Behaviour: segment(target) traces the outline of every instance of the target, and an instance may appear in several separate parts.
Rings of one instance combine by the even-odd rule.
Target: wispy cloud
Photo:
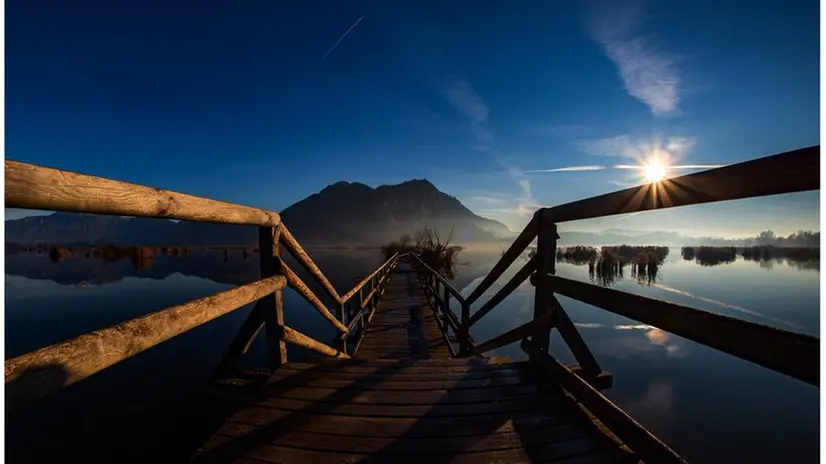
[[[360,16],[339,38],[330,48],[323,56],[321,61],[323,62],[327,57],[339,44],[363,19],[364,15]]]
[[[479,213],[496,216],[513,226],[521,227],[523,222],[532,216],[535,210],[542,207],[533,195],[530,183],[520,168],[507,162],[496,147],[496,139],[488,124],[489,109],[482,98],[464,76],[453,74],[448,76],[438,87],[439,92],[451,105],[458,112],[468,118],[475,138],[472,148],[488,155],[505,170],[514,183],[518,186],[520,193],[518,197],[504,203],[492,204],[490,208],[482,209]]]
[[[602,46],[610,60],[614,62],[629,94],[646,104],[654,115],[670,115],[679,113],[680,91],[681,82],[675,58],[660,48],[656,47],[649,39],[640,35],[644,20],[643,3],[639,1],[612,1],[600,2],[598,7],[592,10],[588,23],[588,31],[592,38]]]
[[[571,166],[559,168],[549,169],[527,170],[523,172],[527,173],[538,173],[561,172],[567,172],[590,171],[603,170],[607,168],[604,166],[591,165],[589,166]]]
[[[674,164],[687,155],[696,143],[696,138],[683,136],[656,136],[649,138],[633,138],[625,133],[619,136],[590,140],[580,140],[573,143],[585,153],[597,156],[606,156],[624,158],[635,161],[639,165],[651,158],[656,158],[664,164]]]
[[[489,111],[482,99],[477,93],[472,86],[464,77],[456,75],[450,75],[445,81],[440,89],[441,93],[451,104],[455,109],[469,118],[473,123],[480,124],[486,124]]]
[[[479,203],[483,203],[489,205],[500,205],[507,204],[507,201],[501,198],[490,197],[486,196],[474,196],[468,198],[467,201]]]

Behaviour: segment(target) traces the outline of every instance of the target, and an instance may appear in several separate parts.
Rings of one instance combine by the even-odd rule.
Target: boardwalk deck
[[[636,456],[614,438],[556,383],[544,377],[530,364],[503,358],[451,358],[433,314],[408,264],[397,268],[354,359],[288,363],[250,388],[226,387],[220,391],[240,406],[195,454],[195,462],[351,463],[356,462],[515,462],[596,463],[637,462]]]
[[[420,360],[358,359],[287,364],[261,386],[248,393],[245,406],[237,412],[213,435],[196,455],[196,462],[350,463],[355,462],[534,462],[591,463],[636,462],[635,456],[606,435],[576,403],[557,385],[540,381],[527,363],[475,358]]]
[[[418,284],[416,276],[409,263],[402,263],[397,267],[377,308],[356,355],[361,358],[449,358],[450,354],[446,343],[436,321],[436,316],[429,306]]]

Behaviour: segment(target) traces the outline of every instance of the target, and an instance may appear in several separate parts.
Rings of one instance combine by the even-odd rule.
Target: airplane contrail
[[[348,30],[341,36],[339,38],[333,45],[324,55],[321,61],[323,62],[326,58],[338,45],[342,41],[360,22],[364,17],[363,15],[355,21],[353,25],[352,24]]]
[[[570,166],[566,167],[551,169],[547,169],[531,170],[523,171],[526,173],[532,173],[555,172],[565,172],[588,171],[602,170],[606,168],[603,166]]]
[[[717,168],[724,167],[724,165],[671,165],[669,166],[664,166],[664,169],[668,170],[679,169],[713,169]],[[643,165],[616,165],[612,167],[615,169],[623,169],[642,170],[647,167]]]

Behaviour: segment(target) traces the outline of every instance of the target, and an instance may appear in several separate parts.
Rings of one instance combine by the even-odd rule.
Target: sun
[[[665,169],[663,165],[656,161],[651,161],[645,167],[645,175],[646,179],[650,182],[657,182],[663,180],[665,176]]]

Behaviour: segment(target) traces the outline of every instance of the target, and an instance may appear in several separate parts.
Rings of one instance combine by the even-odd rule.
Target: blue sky
[[[482,2],[312,2],[121,1],[117,2],[12,1],[6,3],[6,154],[8,158],[140,183],[278,211],[337,180],[361,181],[373,186],[424,177],[480,214],[500,220],[518,231],[535,209],[612,191],[641,182],[637,171],[612,169],[616,165],[637,163],[640,155],[655,152],[677,165],[724,165],[819,143],[818,2],[728,1]],[[770,227],[780,233],[819,228],[818,192],[565,224],[562,229],[595,230],[608,228],[665,229],[697,235],[745,235]],[[601,165],[601,170],[540,171]]]

